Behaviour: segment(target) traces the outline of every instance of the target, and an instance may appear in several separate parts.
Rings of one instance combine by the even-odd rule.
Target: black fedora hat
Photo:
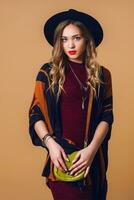
[[[70,19],[82,22],[90,31],[94,40],[96,48],[99,45],[103,39],[103,30],[100,24],[96,19],[89,15],[85,13],[81,12],[78,11],[73,9],[69,9],[68,11],[61,12],[54,15],[47,20],[44,26],[44,34],[46,38],[46,39],[49,43],[49,44],[53,46],[54,33],[56,28],[59,23],[65,20]]]

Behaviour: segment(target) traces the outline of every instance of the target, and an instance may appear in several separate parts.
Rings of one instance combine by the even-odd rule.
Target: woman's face
[[[63,31],[61,40],[62,44],[62,49],[63,47],[64,52],[67,56],[69,60],[75,61],[81,63],[82,61],[83,54],[85,50],[86,46],[86,42],[84,37],[82,36],[81,31],[78,27],[72,24],[70,24],[66,26]]]

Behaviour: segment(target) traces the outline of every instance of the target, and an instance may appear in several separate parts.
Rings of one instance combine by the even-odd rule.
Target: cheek
[[[61,47],[65,53],[67,50],[66,45],[65,44],[61,44]]]
[[[79,51],[82,52],[84,51],[86,47],[85,43],[81,43],[79,46]]]
[[[64,53],[65,53],[65,49],[63,45],[62,44],[61,48]]]

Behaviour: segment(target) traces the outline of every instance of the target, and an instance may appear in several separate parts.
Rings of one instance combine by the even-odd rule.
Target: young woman
[[[96,59],[97,55],[96,48],[101,42],[103,38],[103,31],[101,26],[97,20],[85,13],[70,9],[70,10],[59,13],[51,17],[45,24],[44,29],[44,33],[47,40],[53,47],[51,60],[42,66],[37,74],[35,88],[33,99],[29,111],[29,132],[34,145],[44,147],[47,151],[47,157],[42,176],[45,176],[47,185],[51,189],[54,200],[82,200],[102,200],[106,199],[107,187],[107,181],[106,174],[108,163],[108,140],[110,139],[113,120],[113,106],[111,72],[103,66],[99,65]],[[66,138],[70,142],[78,146],[80,149],[74,159],[72,167],[68,170],[65,162],[68,158],[63,145],[57,142],[56,138]],[[70,175],[76,175],[83,171],[84,171],[84,178],[82,181],[70,182],[66,182],[57,180],[53,172],[53,165],[63,171],[69,170]],[[88,128],[88,140],[86,141],[87,145],[84,145],[87,120],[88,113],[91,112],[90,124]],[[91,105],[91,109],[89,109],[89,102],[92,94],[91,91],[93,92],[93,100]]]

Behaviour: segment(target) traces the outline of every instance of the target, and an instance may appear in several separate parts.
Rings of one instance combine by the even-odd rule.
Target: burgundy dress
[[[62,123],[62,131],[63,137],[67,138],[73,141],[81,148],[83,148],[85,127],[86,120],[87,108],[88,98],[86,99],[85,104],[85,108],[83,111],[82,106],[82,91],[78,82],[75,77],[70,68],[69,67],[66,71],[66,78],[63,87],[66,92],[65,94],[62,90],[61,97],[61,102],[60,106]],[[87,200],[91,200],[92,198],[92,188],[86,187],[85,190],[81,191],[79,187],[68,182],[57,181],[53,181],[49,180],[49,185],[53,195],[54,199],[55,200],[82,200],[80,199]],[[69,61],[70,64],[73,70],[83,84],[85,87],[86,85],[87,73],[85,67],[83,63],[77,63],[73,61]]]

